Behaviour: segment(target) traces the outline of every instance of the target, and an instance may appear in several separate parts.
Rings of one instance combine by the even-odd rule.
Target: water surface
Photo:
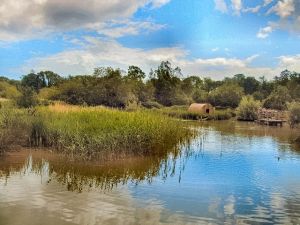
[[[187,124],[201,132],[191,143],[181,147],[181,152],[171,152],[167,155],[154,157],[134,158],[105,163],[87,162],[69,162],[53,154],[37,151],[24,151],[10,154],[0,159],[0,225],[73,224],[84,224],[88,225],[103,224],[260,224],[300,224],[300,154],[299,147],[291,142],[300,132],[286,128],[275,128],[259,126],[249,123],[227,122],[216,122]]]

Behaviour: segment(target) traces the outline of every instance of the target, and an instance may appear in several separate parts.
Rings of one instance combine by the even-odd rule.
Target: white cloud
[[[169,48],[159,48],[151,50],[145,50],[137,48],[128,48],[121,45],[117,42],[112,40],[106,41],[90,37],[86,37],[84,47],[80,49],[68,50],[62,52],[51,56],[39,58],[35,58],[27,62],[24,68],[24,72],[28,72],[32,68],[36,70],[41,70],[50,69],[65,75],[72,74],[88,74],[92,72],[93,68],[100,66],[109,66],[118,67],[125,69],[130,65],[139,65],[148,72],[151,68],[156,67],[160,61],[165,60],[176,61],[186,56],[187,52],[181,48],[177,47]]]
[[[279,0],[276,5],[271,8],[268,12],[268,14],[272,13],[276,13],[281,18],[285,18],[291,15],[295,10],[295,5],[294,0]]]
[[[261,8],[261,6],[259,5],[255,7],[249,7],[242,10],[242,11],[247,13],[248,12],[255,13],[259,12],[259,11]]]
[[[26,73],[33,69],[36,71],[43,70],[52,70],[63,75],[76,74],[91,74],[95,67],[104,66],[109,66],[118,67],[125,70],[131,65],[136,65],[141,67],[145,72],[149,72],[151,68],[156,68],[162,60],[169,60],[173,64],[180,67],[185,75],[194,74],[204,76],[209,76],[215,79],[219,79],[239,73],[244,73],[250,75],[259,76],[264,75],[270,78],[277,74],[274,69],[266,67],[256,67],[250,66],[259,55],[255,55],[242,59],[226,57],[206,58],[198,58],[190,59],[189,52],[181,47],[159,48],[147,50],[136,48],[128,48],[115,41],[110,41],[98,39],[90,37],[86,37],[84,47],[79,49],[67,50],[57,54],[44,57],[38,57],[30,60],[24,65],[22,73]]]
[[[227,13],[228,11],[227,5],[225,1],[226,0],[214,0],[215,4],[215,9],[223,13]]]
[[[152,0],[151,3],[153,7],[154,8],[158,8],[170,2],[172,0]]]
[[[27,38],[38,37],[42,35],[46,35],[52,32],[61,32],[96,27],[106,22],[114,20],[125,20],[129,18],[140,8],[149,5],[153,7],[160,7],[170,1],[168,0],[129,0],[125,1],[121,0],[113,0],[109,1],[97,0],[63,0],[13,0],[1,0],[0,5],[0,40],[4,41],[17,40]]]
[[[271,33],[273,32],[273,28],[270,26],[266,26],[268,27],[260,28],[259,30],[256,36],[257,36],[257,38],[263,39],[267,38],[270,34]]]
[[[267,15],[274,14],[280,17],[276,20],[270,20],[268,23],[273,29],[285,31],[298,34],[300,33],[300,1],[298,0],[279,0],[267,11]],[[268,1],[265,2],[268,3]],[[273,2],[275,1],[270,1]]]
[[[240,11],[242,10],[242,0],[231,0],[232,5],[232,9],[233,9],[235,15],[240,15]]]
[[[137,35],[141,33],[156,31],[161,29],[165,27],[165,25],[159,24],[149,21],[134,21],[126,20],[124,21],[114,21],[109,23],[105,23],[94,26],[94,29],[100,34],[102,34],[106,36],[114,38],[118,38],[127,35]]]
[[[210,50],[213,52],[215,52],[219,51],[219,48],[217,47]]]
[[[267,6],[273,2],[273,0],[264,0],[264,4],[263,5],[264,7]]]
[[[279,57],[280,63],[279,63],[281,68],[287,68],[288,70],[295,71],[300,71],[300,54],[296,55],[282,56]]]

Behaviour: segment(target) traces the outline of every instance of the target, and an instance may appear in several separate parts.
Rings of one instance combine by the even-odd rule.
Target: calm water
[[[229,122],[216,122],[199,125],[192,125],[202,133],[188,145],[183,146],[180,154],[171,153],[167,156],[147,158],[133,158],[104,164],[90,163],[68,162],[59,158],[52,154],[34,151],[24,151],[12,154],[0,159],[0,225],[73,224],[93,225],[98,224],[228,224],[300,224],[300,154],[299,147],[292,145],[290,141],[300,134],[285,128],[272,128],[257,126],[253,124]]]

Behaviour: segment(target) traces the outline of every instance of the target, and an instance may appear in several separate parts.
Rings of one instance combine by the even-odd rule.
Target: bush
[[[255,100],[254,99],[252,96],[244,96],[241,101],[237,110],[237,112],[238,120],[251,121],[253,121],[257,119],[257,112],[260,106],[260,102]]]
[[[28,108],[33,107],[37,105],[38,105],[38,100],[36,92],[32,89],[28,87],[22,87],[21,92],[21,96],[17,97],[16,102],[19,107],[24,108]]]
[[[208,98],[209,103],[210,103],[215,106],[227,107],[236,108],[239,104],[242,97],[244,93],[243,94],[243,89],[239,86],[236,84],[226,83],[212,91],[209,95]]]
[[[3,98],[10,99],[14,99],[20,96],[22,94],[17,90],[16,86],[10,84],[4,81],[0,81],[0,97]]]
[[[289,115],[289,119],[290,125],[292,128],[299,124],[300,122],[300,103],[298,102],[293,102],[288,105]]]

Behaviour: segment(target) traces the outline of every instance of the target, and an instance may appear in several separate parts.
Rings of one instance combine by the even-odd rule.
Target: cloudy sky
[[[215,79],[219,79],[239,73],[256,76],[264,76],[271,78],[284,69],[300,71],[300,0],[125,0],[16,0],[0,0],[0,74],[14,78],[18,78],[32,70],[52,70],[62,75],[70,75],[91,73],[95,67],[104,66],[111,66],[125,69],[130,65],[137,65],[147,72],[158,65],[161,60],[168,60],[180,67],[185,75],[209,76]]]

